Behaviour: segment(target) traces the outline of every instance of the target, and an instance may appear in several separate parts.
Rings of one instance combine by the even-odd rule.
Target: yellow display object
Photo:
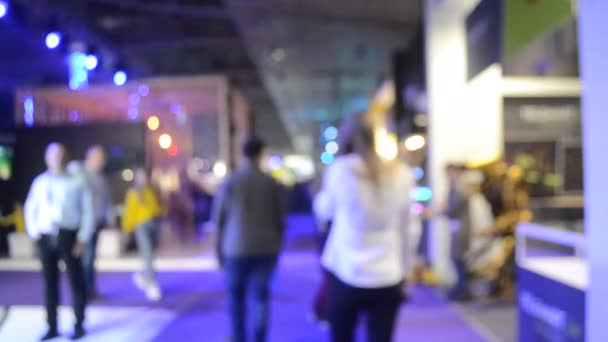
[[[24,213],[22,205],[18,204],[15,207],[14,212],[6,216],[0,217],[0,226],[7,227],[14,226],[18,233],[25,233],[25,222]]]

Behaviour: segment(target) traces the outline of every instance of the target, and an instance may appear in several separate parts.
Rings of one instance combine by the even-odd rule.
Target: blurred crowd
[[[82,161],[67,162],[67,149],[56,142],[47,147],[45,158],[48,169],[33,181],[25,206],[16,203],[14,213],[0,217],[0,225],[14,227],[17,232],[29,234],[36,242],[45,280],[45,304],[49,329],[43,340],[57,337],[58,260],[65,262],[73,294],[76,320],[73,338],[78,339],[86,334],[83,326],[86,302],[99,298],[96,285],[95,258],[100,230],[119,225],[142,260],[141,271],[133,274],[133,282],[150,301],[162,300],[162,289],[156,278],[154,260],[158,246],[161,223],[165,221],[181,242],[199,241],[207,227],[216,229],[216,252],[219,263],[226,273],[233,333],[237,341],[245,341],[244,300],[248,288],[252,287],[258,316],[255,323],[257,341],[265,340],[268,319],[269,283],[280,253],[287,210],[313,212],[318,222],[319,247],[323,277],[313,307],[315,318],[331,326],[332,341],[351,341],[359,314],[366,314],[370,341],[390,341],[399,306],[408,300],[408,288],[417,282],[433,283],[442,276],[434,273],[429,250],[430,222],[446,222],[450,233],[450,255],[456,277],[447,294],[451,300],[468,301],[484,295],[509,299],[513,293],[515,273],[515,230],[518,223],[533,219],[528,202],[528,192],[521,167],[496,161],[483,165],[449,164],[445,169],[448,188],[444,202],[419,210],[421,206],[411,194],[417,187],[416,180],[404,159],[384,159],[375,150],[374,126],[361,115],[353,115],[341,129],[340,151],[319,182],[292,184],[289,190],[261,167],[264,142],[254,138],[248,140],[243,149],[246,163],[222,182],[201,172],[149,170],[139,166],[133,169],[131,183],[118,210],[114,205],[107,178],[103,172],[107,157],[101,146],[91,146]],[[480,283],[485,284],[485,294],[478,291]]]

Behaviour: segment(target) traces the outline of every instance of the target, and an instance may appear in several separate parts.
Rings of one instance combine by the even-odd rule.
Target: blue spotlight
[[[7,15],[9,7],[8,3],[5,1],[0,1],[0,19],[4,18]]]
[[[127,75],[125,71],[119,70],[117,71],[116,71],[113,77],[113,81],[116,86],[120,86],[124,85],[127,81]]]
[[[46,36],[45,42],[48,49],[54,49],[58,47],[61,43],[62,37],[61,33],[57,31],[50,31]]]

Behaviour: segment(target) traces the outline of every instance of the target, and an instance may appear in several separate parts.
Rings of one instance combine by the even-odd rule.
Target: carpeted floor
[[[98,284],[104,299],[92,303],[88,309],[87,328],[91,334],[83,341],[139,342],[188,341],[225,342],[228,338],[228,317],[226,313],[226,298],[222,273],[212,268],[172,271],[165,266],[158,276],[165,297],[158,303],[149,303],[131,282],[132,272],[103,272],[99,274]],[[282,256],[280,266],[273,282],[273,293],[270,341],[283,342],[328,341],[328,332],[307,319],[314,294],[320,275],[311,235],[314,226],[308,218],[291,218],[287,243],[288,252]],[[400,316],[395,341],[431,341],[467,342],[486,341],[491,338],[480,328],[468,323],[461,311],[444,301],[433,289],[420,287],[412,290],[412,301],[403,307]],[[0,271],[0,342],[36,341],[45,329],[42,305],[42,286],[40,273],[34,270],[24,271]],[[69,332],[72,319],[71,310],[64,306],[60,313],[62,331]],[[64,303],[70,304],[70,295],[64,278],[61,295]]]

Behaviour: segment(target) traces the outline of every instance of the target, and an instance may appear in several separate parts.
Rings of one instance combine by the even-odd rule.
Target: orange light
[[[174,157],[178,154],[179,150],[177,146],[178,145],[172,145],[172,146],[168,148],[168,152],[169,156]]]
[[[152,116],[148,118],[147,123],[148,128],[152,131],[156,131],[159,127],[160,125],[160,121],[158,117],[156,116]]]
[[[160,147],[164,149],[168,149],[172,144],[172,137],[168,134],[162,134],[159,138],[159,143]]]

